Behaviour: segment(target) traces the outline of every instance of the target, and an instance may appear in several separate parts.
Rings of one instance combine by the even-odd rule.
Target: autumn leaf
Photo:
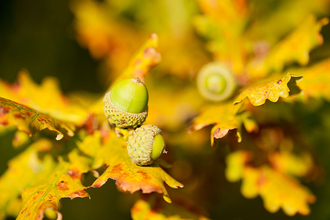
[[[73,123],[78,126],[83,124],[89,113],[81,106],[73,102],[68,98],[63,95],[59,87],[58,79],[51,77],[45,77],[40,85],[38,85],[32,80],[27,71],[24,70],[19,72],[17,82],[12,85],[10,85],[4,81],[0,80],[0,93],[2,97],[20,103],[36,110],[39,112],[49,115],[53,118],[64,121],[67,121]]]
[[[23,205],[17,219],[43,219],[45,210],[51,209],[57,212],[59,208],[59,200],[62,198],[71,198],[69,199],[89,197],[89,196],[81,182],[81,175],[89,170],[89,166],[90,162],[88,158],[79,155],[78,151],[74,150],[68,154],[69,159],[69,163],[60,158],[59,163],[52,166],[48,166],[44,172],[37,173],[36,177],[30,182],[28,187],[24,188],[22,195]]]
[[[293,74],[297,74],[302,75],[304,79],[300,81],[297,82],[297,86],[302,90],[302,92],[300,96],[305,100],[309,97],[318,98],[323,98],[327,100],[330,100],[330,86],[329,88],[330,76],[329,72],[330,64],[330,59],[326,59],[310,67],[302,69],[294,69],[290,70]]]
[[[306,175],[312,168],[313,166],[313,162],[312,158],[310,154],[306,152],[302,153],[298,156],[287,150],[283,150],[279,152],[270,153],[269,158],[270,163],[274,169],[282,173],[289,174],[296,176],[302,177]]]
[[[319,33],[322,27],[328,23],[328,19],[324,18],[318,21],[314,15],[310,15],[305,18],[300,25],[289,35],[273,47],[266,58],[263,60],[254,60],[250,65],[248,69],[249,75],[253,78],[258,78],[263,77],[272,72],[281,72],[286,64],[290,64],[296,61],[301,65],[306,65],[309,61],[309,52],[314,48],[319,45],[323,44],[323,36]]]
[[[285,98],[289,97],[289,92],[290,90],[288,86],[289,81],[291,80],[300,81],[298,80],[302,78],[301,77],[290,75],[292,74],[288,73],[281,78],[277,76],[257,82],[253,85],[246,87],[248,88],[243,88],[242,92],[241,92],[235,100],[234,103],[235,104],[242,102],[246,97],[248,97],[251,103],[255,106],[259,106],[265,103],[266,99],[268,99],[273,102],[277,102],[280,97]]]
[[[43,130],[47,128],[51,131],[57,132],[56,140],[60,140],[64,136],[60,129],[65,129],[70,137],[74,135],[73,131],[76,128],[71,123],[67,123],[53,118],[47,115],[40,113],[37,111],[28,107],[7,99],[0,97],[0,125],[4,126],[9,125],[16,125],[18,130],[23,131],[30,135],[31,135],[37,131]]]
[[[162,168],[155,164],[148,166],[139,166],[133,163],[130,158],[127,151],[126,147],[126,143],[123,138],[118,138],[112,130],[108,139],[109,139],[104,145],[104,147],[100,149],[103,153],[99,155],[103,159],[104,163],[108,165],[108,167],[104,172],[90,187],[98,188],[105,184],[109,178],[116,180],[116,185],[121,189],[126,192],[134,193],[139,190],[142,190],[142,193],[147,193],[156,192],[162,194],[166,202],[172,202],[168,194],[163,182],[167,183],[170,187],[174,188],[183,187],[183,185],[175,180],[165,172]]]
[[[23,189],[34,179],[37,173],[44,172],[54,166],[54,162],[51,156],[47,156],[42,159],[38,158],[38,153],[46,151],[50,149],[52,145],[51,142],[45,139],[41,139],[29,146],[26,150],[16,157],[9,161],[7,170],[0,178],[0,219],[2,219],[10,213],[8,209],[11,208],[13,209],[11,203],[17,203],[15,206],[16,208],[20,209],[21,204],[16,202]],[[16,213],[11,213],[17,216],[18,212]]]
[[[236,152],[229,154],[226,159],[227,166],[226,171],[226,177],[228,181],[235,182],[242,179],[241,193],[247,198],[254,198],[259,195],[263,198],[265,208],[270,212],[273,213],[282,208],[287,215],[292,216],[298,213],[304,215],[308,215],[310,211],[308,204],[314,203],[316,199],[309,189],[300,184],[298,181],[291,176],[281,172],[280,170],[275,170],[267,165],[263,165],[260,167],[253,167],[247,164],[252,159],[252,154],[246,151],[236,151]]]
[[[187,204],[183,204],[179,205],[175,203],[169,204],[159,201],[155,199],[144,200],[140,199],[134,205],[131,210],[131,215],[133,220],[144,220],[149,219],[160,220],[164,220],[168,219],[175,220],[192,219],[197,220],[209,220],[205,217],[188,209],[184,206]]]
[[[207,107],[206,110],[194,119],[193,124],[189,129],[190,132],[197,130],[209,125],[215,124],[211,131],[211,145],[215,144],[214,143],[214,138],[218,139],[226,136],[229,131],[235,129],[237,130],[236,134],[239,142],[241,141],[241,137],[240,130],[241,125],[245,120],[249,120],[246,124],[250,132],[257,129],[257,125],[253,121],[248,119],[250,114],[246,113],[239,115],[237,115],[238,110],[240,109],[241,105],[234,105],[229,102],[220,104],[216,105]]]

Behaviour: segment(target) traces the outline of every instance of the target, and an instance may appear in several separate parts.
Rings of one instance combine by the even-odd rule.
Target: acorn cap
[[[233,93],[237,85],[235,78],[232,72],[226,65],[219,62],[213,62],[204,66],[199,72],[197,78],[197,86],[200,93],[203,97],[209,100],[214,101],[221,101],[226,99],[230,97]]]
[[[107,93],[106,94],[103,100],[104,104],[103,108],[105,116],[108,118],[109,123],[116,126],[120,128],[134,128],[138,126],[143,123],[146,119],[148,114],[148,107],[144,112],[138,113],[130,113],[120,109],[113,104],[110,99],[110,97],[111,91]]]
[[[158,159],[165,151],[165,142],[162,136],[161,131],[157,126],[151,125],[144,125],[132,131],[128,138],[128,142],[127,147],[128,153],[133,163],[141,166],[148,165],[152,164],[154,160]]]
[[[144,122],[147,116],[148,112],[148,91],[144,83],[138,79],[132,78],[127,78],[122,80],[115,84],[111,91],[106,94],[103,100],[104,104],[104,112],[110,124],[114,125],[120,128],[134,128],[138,126]]]

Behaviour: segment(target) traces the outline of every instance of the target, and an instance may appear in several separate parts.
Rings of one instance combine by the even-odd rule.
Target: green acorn
[[[120,128],[134,128],[138,126],[144,122],[148,114],[148,91],[144,83],[138,79],[132,78],[128,78],[122,80],[115,84],[112,90],[106,94],[103,100],[104,104],[104,112],[110,124],[114,125]]]
[[[157,126],[151,125],[143,125],[131,132],[128,138],[128,142],[127,147],[128,153],[133,163],[141,166],[148,165],[152,164],[154,160],[158,159],[164,153],[166,153],[165,148],[165,142],[160,130]]]
[[[213,62],[204,66],[200,71],[197,77],[197,86],[200,93],[203,97],[209,100],[217,102],[222,101],[228,98],[232,95],[235,90],[237,86],[235,78],[233,74],[229,68],[223,64],[219,62]]]

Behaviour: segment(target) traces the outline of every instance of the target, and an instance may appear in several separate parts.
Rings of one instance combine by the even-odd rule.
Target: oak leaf
[[[23,131],[30,135],[31,135],[37,131],[43,130],[47,128],[51,131],[57,132],[56,140],[60,140],[64,136],[60,129],[66,129],[68,136],[73,136],[75,127],[72,123],[60,121],[49,116],[41,113],[33,109],[10,100],[0,97],[0,125],[3,126],[12,125],[16,125],[18,130]]]
[[[85,190],[85,186],[82,185],[81,180],[82,173],[88,172],[90,162],[87,157],[80,156],[77,150],[74,150],[69,153],[69,162],[65,161],[61,158],[59,158],[59,163],[54,163],[53,166],[48,166],[46,171],[37,173],[35,177],[23,191],[22,195],[23,205],[17,219],[43,219],[45,210],[50,209],[58,212],[59,206],[59,200],[62,198],[71,198],[69,199],[89,197],[88,193]]]
[[[49,140],[41,139],[36,142],[30,145],[26,150],[8,162],[8,169],[2,175],[0,178],[0,219],[3,219],[4,216],[11,215],[17,216],[19,212],[11,213],[9,209],[20,209],[21,204],[19,203],[20,199],[18,198],[22,191],[35,177],[37,173],[43,172],[48,169],[54,166],[54,162],[50,156],[45,156],[42,160],[38,158],[38,153],[49,150],[52,144]]]
[[[314,48],[319,45],[323,44],[323,36],[319,33],[322,27],[328,23],[328,19],[324,18],[318,21],[314,15],[309,15],[302,22],[293,32],[281,41],[274,46],[270,51],[266,58],[262,60],[256,60],[250,63],[251,64],[248,68],[249,75],[253,78],[258,78],[263,77],[272,72],[281,72],[286,64],[290,64],[296,61],[301,65],[306,65],[309,61],[309,52]]]
[[[297,86],[302,90],[301,97],[301,98],[305,100],[309,97],[318,98],[323,98],[327,100],[330,100],[330,87],[328,82],[330,81],[330,76],[329,72],[330,64],[330,59],[326,59],[314,65],[307,68],[301,69],[294,69],[290,70],[293,74],[297,74],[302,75],[304,79],[300,81],[297,82]]]
[[[0,81],[0,92],[1,96],[7,99],[20,103],[36,110],[42,113],[47,114],[56,119],[73,123],[78,126],[83,124],[88,115],[86,109],[76,103],[73,102],[68,98],[63,95],[60,89],[59,84],[57,79],[53,77],[45,77],[40,85],[36,84],[30,77],[28,71],[23,70],[18,73],[18,77],[17,82],[12,85],[10,85],[4,81]]]
[[[100,149],[103,153],[99,155],[103,160],[108,167],[101,176],[97,178],[91,187],[98,188],[105,184],[109,178],[116,180],[116,185],[121,189],[126,192],[134,193],[139,190],[142,190],[142,193],[147,193],[156,192],[162,194],[165,201],[172,202],[168,194],[163,182],[167,183],[170,187],[174,188],[183,187],[183,185],[174,179],[165,172],[162,168],[155,164],[147,166],[139,166],[133,163],[130,158],[127,151],[126,147],[126,143],[123,138],[117,137],[115,133],[112,130],[107,141],[101,149]]]
[[[267,165],[263,165],[260,167],[253,167],[247,164],[252,159],[252,153],[245,151],[237,151],[227,156],[226,161],[227,165],[226,174],[228,181],[235,182],[242,179],[241,193],[247,198],[253,198],[260,195],[264,202],[264,206],[268,211],[273,213],[282,208],[287,215],[292,216],[298,213],[304,215],[310,214],[309,203],[315,203],[316,198],[310,191],[309,189],[299,183],[296,179],[289,175],[278,170],[275,170]]]
[[[211,145],[215,144],[214,143],[214,138],[218,139],[226,136],[229,131],[236,129],[236,132],[239,143],[241,140],[240,128],[242,123],[249,118],[249,114],[246,112],[240,115],[237,115],[238,110],[240,109],[241,105],[234,105],[229,102],[220,104],[206,107],[204,112],[203,112],[198,116],[194,119],[193,124],[189,129],[190,133],[192,131],[198,130],[206,126],[210,125],[215,124],[211,132]],[[253,130],[257,130],[257,126],[252,119],[247,122],[247,127],[251,133]]]
[[[289,90],[288,84],[290,80],[298,81],[301,77],[290,75],[292,74],[288,73],[282,77],[276,76],[272,77],[268,79],[261,80],[251,85],[246,88],[243,88],[242,92],[235,99],[234,104],[237,104],[243,101],[247,97],[254,106],[259,106],[265,103],[267,99],[273,102],[277,102],[280,97],[285,98],[289,97],[290,88]]]

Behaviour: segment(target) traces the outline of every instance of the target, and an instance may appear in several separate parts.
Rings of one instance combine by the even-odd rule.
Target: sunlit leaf
[[[163,182],[164,182],[173,188],[183,187],[183,185],[175,180],[170,176],[161,168],[157,165],[154,164],[149,166],[139,166],[133,163],[130,158],[127,151],[126,147],[126,143],[122,138],[118,138],[114,132],[111,132],[108,142],[105,145],[102,150],[103,154],[101,155],[104,161],[108,166],[104,173],[93,183],[91,187],[98,188],[105,184],[109,178],[116,180],[116,185],[124,191],[132,193],[142,189],[142,193],[148,193],[155,192],[163,194],[164,199],[168,202],[172,202],[168,194]]]
[[[102,144],[102,139],[100,131],[96,131],[91,135],[86,136],[82,142],[78,142],[77,145],[81,151],[85,153],[86,155],[90,156],[93,161],[92,166],[92,168],[96,169],[103,165],[104,161],[103,156],[103,151],[101,150],[103,145]]]
[[[281,150],[283,151],[273,153],[269,155],[269,160],[273,168],[278,171],[282,173],[286,173],[301,177],[306,175],[311,169],[313,165],[313,161],[311,157],[311,155],[306,152],[305,153],[298,156],[287,150]]]
[[[226,103],[224,103],[212,106],[207,107],[204,112],[203,112],[198,116],[194,119],[193,124],[189,129],[189,131],[199,130],[206,126],[210,125],[215,124],[211,131],[211,145],[215,144],[214,143],[214,138],[218,139],[224,137],[231,130],[237,129],[237,137],[239,142],[241,141],[241,137],[240,132],[241,125],[245,120],[249,118],[249,114],[236,115],[241,105],[234,105],[229,102]],[[250,132],[257,129],[257,125],[251,120],[245,123],[251,123],[247,125]]]
[[[190,211],[184,206],[186,204],[181,204],[181,206],[175,203],[171,204],[168,204],[164,202],[158,201],[147,201],[139,199],[134,205],[131,210],[132,219],[135,220],[143,220],[147,219],[164,220],[168,219],[173,220],[181,220],[185,219],[200,220],[207,220],[208,218]]]
[[[315,202],[316,198],[310,191],[310,190],[302,185],[294,178],[279,171],[277,171],[266,165],[257,168],[248,165],[249,160],[252,158],[250,153],[245,151],[236,151],[228,156],[226,160],[227,164],[226,172],[226,176],[229,181],[234,182],[242,179],[241,191],[244,197],[249,198],[253,198],[260,195],[264,202],[264,206],[269,212],[273,213],[282,208],[287,215],[292,216],[298,213],[304,215],[308,215],[310,212],[309,204]]]
[[[12,124],[16,125],[18,130],[23,131],[31,135],[37,131],[43,130],[47,128],[51,131],[57,132],[57,136],[56,139],[59,140],[63,138],[63,133],[59,130],[64,128],[69,136],[73,136],[74,126],[70,123],[63,122],[59,120],[53,118],[47,115],[40,113],[37,111],[28,107],[7,99],[0,97],[0,126],[12,125]]]
[[[326,60],[320,62],[308,68],[302,69],[294,69],[291,71],[293,74],[297,74],[302,75],[304,79],[300,81],[297,82],[297,84],[302,91],[301,95],[303,99],[305,99],[309,97],[318,98],[323,98],[327,100],[330,100],[330,85],[329,87],[330,77],[329,71],[330,65],[330,59],[326,59]]]
[[[234,103],[235,104],[242,102],[246,97],[248,97],[251,103],[255,106],[259,106],[265,103],[267,99],[268,99],[273,102],[277,102],[280,97],[285,98],[289,97],[289,92],[290,90],[288,86],[289,81],[292,80],[298,80],[302,78],[300,77],[294,76],[289,73],[288,73],[282,77],[276,76],[277,77],[272,77],[268,79],[262,80],[256,83],[255,84],[243,89],[242,91],[235,100]]]
[[[322,27],[328,23],[328,19],[326,18],[317,21],[315,16],[310,15],[289,35],[273,47],[266,58],[263,60],[256,60],[252,62],[249,68],[249,74],[250,76],[259,78],[266,75],[271,72],[281,72],[285,65],[297,62],[301,65],[306,65],[309,61],[309,52],[314,48],[322,44],[323,42],[323,36],[319,33]]]
[[[40,140],[29,146],[24,152],[17,156],[13,159],[9,161],[7,170],[0,178],[0,218],[7,215],[14,214],[18,214],[18,212],[13,213],[13,210],[20,210],[22,204],[19,202],[18,198],[21,193],[26,186],[35,178],[37,174],[41,172],[45,172],[50,169],[54,166],[54,162],[49,155],[41,159],[38,157],[38,153],[49,150],[51,147],[51,142],[44,139],[40,139]],[[11,209],[12,211],[8,210]]]
[[[60,159],[59,163],[49,167],[47,172],[38,173],[36,177],[30,182],[28,187],[24,189],[22,194],[23,206],[17,219],[43,219],[44,213],[46,209],[51,209],[57,212],[59,208],[59,200],[62,198],[71,198],[69,199],[89,197],[89,196],[81,182],[81,175],[89,170],[89,159],[79,156],[76,151],[72,151],[69,155],[69,162]]]
[[[40,85],[36,84],[30,77],[27,71],[20,71],[18,75],[17,83],[10,85],[4,81],[0,81],[0,93],[3,98],[9,99],[27,106],[36,110],[42,113],[47,114],[56,119],[67,121],[74,123],[77,125],[81,125],[88,116],[88,112],[84,108],[73,102],[63,95],[59,87],[58,79],[51,77],[45,77]]]

